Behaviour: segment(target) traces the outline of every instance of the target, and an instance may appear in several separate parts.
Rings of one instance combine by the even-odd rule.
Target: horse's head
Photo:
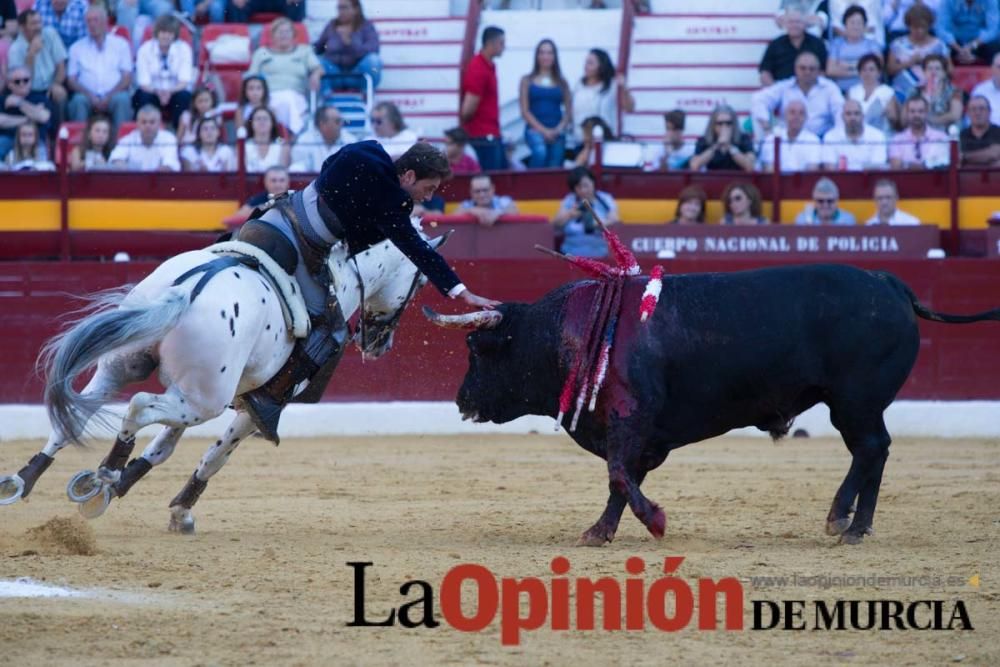
[[[387,241],[357,256],[357,266],[365,285],[365,290],[356,342],[365,359],[376,359],[391,349],[394,333],[405,310],[416,294],[427,282],[427,278],[391,242]],[[438,250],[450,236],[451,231],[427,241],[431,247]]]

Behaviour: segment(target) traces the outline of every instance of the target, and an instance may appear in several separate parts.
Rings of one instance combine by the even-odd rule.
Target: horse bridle
[[[352,332],[348,324],[350,338],[354,339],[359,334],[361,339],[359,345],[362,351],[366,350],[368,346],[368,329],[365,316],[366,291],[363,278],[356,256],[350,259],[357,279],[360,298],[360,313],[356,330]],[[406,297],[401,304],[399,308],[395,310],[390,318],[384,322],[387,331],[394,331],[400,320],[406,308],[414,296],[420,284],[421,272],[417,270]]]

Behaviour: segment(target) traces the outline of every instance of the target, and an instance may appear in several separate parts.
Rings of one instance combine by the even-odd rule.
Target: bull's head
[[[469,351],[469,367],[458,394],[456,402],[464,418],[479,422],[505,423],[526,414],[548,414],[547,402],[554,406],[559,391],[557,374],[550,371],[548,362],[553,357],[552,348],[533,331],[533,318],[525,316],[525,309],[530,307],[517,304],[504,304],[494,311],[485,310],[458,315],[441,315],[426,307],[422,311],[430,321],[441,327],[469,330],[466,340]]]

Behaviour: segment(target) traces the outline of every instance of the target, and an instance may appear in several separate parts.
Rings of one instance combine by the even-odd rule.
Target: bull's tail
[[[1000,322],[1000,308],[967,315],[956,315],[936,312],[921,303],[911,289],[899,280],[894,278],[909,299],[916,315],[923,319],[944,323],[955,324],[965,324],[991,320]]]
[[[44,398],[51,424],[72,442],[78,443],[87,420],[98,410],[104,401],[98,397],[81,394],[72,387],[75,378],[96,364],[103,355],[126,346],[145,346],[162,339],[187,309],[190,301],[187,289],[172,287],[153,301],[129,304],[124,289],[108,292],[94,298],[87,314],[66,330],[49,341],[43,349],[40,364],[44,365],[46,378]]]

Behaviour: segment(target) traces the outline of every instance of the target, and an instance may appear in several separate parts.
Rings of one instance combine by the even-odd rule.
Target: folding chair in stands
[[[317,103],[322,106],[335,106],[340,112],[344,121],[343,127],[358,134],[367,135],[371,133],[370,118],[374,97],[374,87],[372,78],[367,74],[341,73],[339,74],[327,74],[322,77],[318,99],[312,102],[312,110],[318,108]]]

